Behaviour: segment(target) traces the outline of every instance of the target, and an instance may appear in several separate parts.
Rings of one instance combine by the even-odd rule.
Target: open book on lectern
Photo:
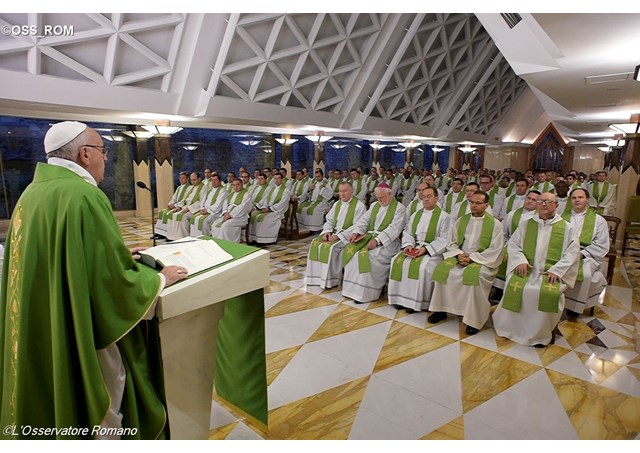
[[[223,250],[215,241],[211,240],[199,239],[188,237],[166,244],[158,245],[139,252],[140,258],[142,262],[152,267],[161,267],[172,265],[182,266],[187,269],[190,275],[200,272],[226,262],[233,260],[232,255]]]

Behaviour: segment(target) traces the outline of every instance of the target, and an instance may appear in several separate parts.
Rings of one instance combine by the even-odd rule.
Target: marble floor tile
[[[465,414],[465,427],[470,419],[477,419],[484,423],[510,435],[518,439],[580,439],[562,405],[558,396],[545,371],[540,369],[488,401]]]
[[[320,307],[278,316],[267,317],[265,321],[266,350],[267,354],[278,350],[304,344],[309,338],[332,312],[336,309],[337,305],[331,305]]]

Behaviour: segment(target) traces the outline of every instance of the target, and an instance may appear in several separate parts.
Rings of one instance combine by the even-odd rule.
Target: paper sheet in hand
[[[202,240],[190,238],[186,238],[183,240],[179,240],[169,244],[165,244],[150,248],[140,252],[141,259],[144,263],[154,267],[158,265],[161,267],[172,265],[182,266],[187,269],[189,274],[194,274],[232,260],[232,256],[221,248],[215,241],[209,240]]]

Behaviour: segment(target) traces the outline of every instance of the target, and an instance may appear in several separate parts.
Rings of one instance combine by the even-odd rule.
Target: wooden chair
[[[629,235],[640,235],[640,196],[634,196],[630,198],[628,207],[627,212],[627,219],[625,225],[622,252],[622,256],[626,255],[625,254],[626,246]]]
[[[297,218],[297,214],[298,202],[297,200],[290,202],[289,215],[287,221],[289,232],[288,239],[292,239],[295,230],[297,236],[299,233],[299,226]],[[285,224],[285,238],[287,233],[287,227]]]
[[[620,218],[612,216],[603,216],[607,222],[609,231],[610,243],[610,247],[609,251],[606,256],[608,262],[607,265],[607,274],[606,276],[607,284],[611,285],[616,262],[617,258],[617,252],[615,246],[618,228],[621,222]]]

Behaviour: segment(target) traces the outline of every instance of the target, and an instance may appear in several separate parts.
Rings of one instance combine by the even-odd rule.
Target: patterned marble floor
[[[426,313],[407,314],[389,307],[385,298],[361,306],[342,296],[339,289],[325,290],[305,286],[304,275],[309,239],[282,242],[266,248],[271,252],[271,284],[265,290],[266,337],[269,409],[269,428],[263,428],[213,396],[210,439],[537,439],[640,439],[640,355],[634,351],[632,335],[635,322],[640,321],[640,252],[619,261],[613,281],[593,316],[582,316],[575,321],[563,320],[559,326],[562,336],[546,349],[524,347],[497,336],[489,325],[474,337],[467,336],[458,316],[433,326],[426,321]],[[149,245],[150,228],[146,219],[130,219],[120,222],[128,245]]]

